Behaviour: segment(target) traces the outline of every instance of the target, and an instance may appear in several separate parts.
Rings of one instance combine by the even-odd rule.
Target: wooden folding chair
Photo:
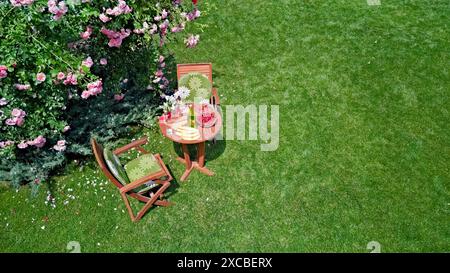
[[[179,81],[181,77],[186,74],[194,72],[199,73],[204,75],[208,78],[211,83],[212,86],[213,84],[212,73],[212,64],[210,63],[198,63],[194,64],[177,64],[177,78]],[[220,105],[220,101],[217,89],[218,88],[212,87],[212,92],[210,100],[210,103],[215,106],[216,106]]]
[[[158,172],[149,174],[128,184],[124,185],[117,179],[109,169],[105,161],[103,154],[103,147],[92,137],[91,144],[96,160],[105,176],[117,187],[126,206],[131,219],[134,222],[140,220],[143,216],[153,205],[164,206],[169,206],[173,204],[163,199],[163,195],[166,189],[170,186],[170,182],[173,178],[162,160],[159,154],[153,154],[161,168]],[[113,154],[117,156],[131,149],[136,149],[144,154],[150,154],[141,146],[147,143],[147,138],[142,138],[113,151]],[[128,196],[145,203],[141,210],[135,215],[130,205],[128,198]],[[158,185],[153,189],[160,188],[154,193],[151,188],[146,192],[134,192],[134,190],[143,185],[148,181],[152,181]]]

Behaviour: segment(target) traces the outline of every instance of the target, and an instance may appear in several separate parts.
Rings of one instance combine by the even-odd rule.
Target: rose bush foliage
[[[155,112],[160,101],[160,95],[173,92],[173,57],[168,53],[165,44],[182,37],[188,47],[194,47],[198,41],[198,37],[184,31],[186,24],[201,16],[195,1],[169,0],[115,0],[111,1],[65,0],[0,0],[0,180],[10,181],[17,185],[32,181],[37,185],[55,171],[71,156],[89,153],[88,139],[93,135],[106,140],[113,138],[129,129],[129,124],[147,122]]]

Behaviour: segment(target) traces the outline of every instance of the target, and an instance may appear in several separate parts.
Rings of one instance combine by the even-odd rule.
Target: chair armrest
[[[142,185],[151,180],[154,180],[166,174],[165,173],[164,171],[159,171],[159,172],[143,177],[128,184],[120,188],[120,193],[125,193],[130,191]],[[169,184],[171,183],[167,182],[153,181],[156,183],[162,185],[169,183]]]
[[[217,88],[213,87],[212,90],[212,95],[210,99],[211,104],[216,105],[220,105],[220,99],[218,93]]]
[[[149,153],[144,149],[140,146],[146,144],[148,142],[146,137],[143,137],[143,138],[136,140],[122,147],[118,148],[113,152],[115,155],[119,155],[131,149],[135,148],[141,152],[145,154]]]

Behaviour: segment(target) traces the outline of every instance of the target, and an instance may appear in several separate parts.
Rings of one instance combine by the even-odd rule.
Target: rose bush
[[[181,34],[188,48],[195,46],[199,36],[183,33],[186,24],[201,16],[195,1],[167,0],[115,0],[111,1],[67,0],[0,0],[0,180],[11,181],[15,186],[32,181],[37,185],[61,166],[69,156],[89,153],[88,139],[93,135],[106,140],[126,131],[129,124],[144,122],[156,111],[161,95],[172,92],[173,58],[164,46]]]

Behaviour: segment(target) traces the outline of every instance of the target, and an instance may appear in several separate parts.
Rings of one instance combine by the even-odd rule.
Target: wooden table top
[[[183,139],[182,137],[175,132],[175,128],[179,126],[188,126],[188,115],[183,115],[176,118],[172,118],[168,120],[160,118],[159,120],[159,124],[162,134],[169,139],[175,142],[183,144],[195,144],[207,141],[212,139],[220,132],[222,125],[222,118],[219,112],[214,108],[215,115],[217,118],[215,123],[212,127],[206,128],[202,127],[197,124],[195,128],[198,129],[200,136],[198,139],[192,140]]]

